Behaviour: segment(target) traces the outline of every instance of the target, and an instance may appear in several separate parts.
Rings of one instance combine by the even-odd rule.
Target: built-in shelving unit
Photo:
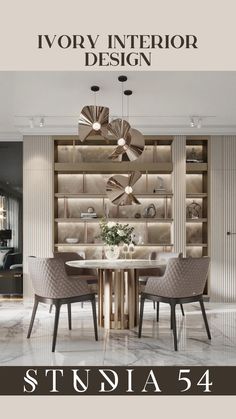
[[[77,137],[54,137],[55,160],[54,165],[55,177],[54,192],[54,210],[55,220],[54,225],[55,249],[62,251],[70,249],[84,248],[87,258],[102,257],[102,244],[99,238],[99,222],[108,214],[108,220],[123,223],[128,223],[134,227],[137,256],[148,257],[151,247],[169,251],[173,248],[172,231],[172,200],[173,196],[172,189],[172,154],[171,149],[172,137],[165,137],[149,136],[145,137],[145,149],[140,158],[133,162],[112,162],[107,158],[116,145],[116,141],[110,140],[109,144],[104,140],[94,137],[82,144]],[[117,173],[127,175],[133,171],[140,171],[143,175],[134,186],[134,193],[142,205],[118,207],[112,204],[109,200],[106,193],[106,183],[109,177]],[[94,208],[98,218],[81,218],[81,213],[86,212],[89,207]],[[153,203],[157,211],[154,217],[145,217],[145,210]],[[164,185],[163,190],[155,191],[158,187],[158,181],[157,176],[161,177]],[[78,238],[78,243],[70,244],[66,242],[66,238]]]
[[[208,255],[208,229],[209,225],[208,220],[208,179],[208,138],[193,137],[193,138],[186,138],[186,250],[187,256],[204,256]]]

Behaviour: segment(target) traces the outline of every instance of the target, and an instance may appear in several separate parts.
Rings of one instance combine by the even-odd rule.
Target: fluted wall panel
[[[185,175],[186,171],[186,136],[175,136],[172,145],[173,177],[172,175],[173,198],[173,217],[174,221],[173,226],[173,234],[174,252],[183,252],[184,256],[186,253],[186,232],[185,228],[186,214],[186,179]]]
[[[23,161],[24,165],[23,174],[23,249],[24,271],[24,297],[32,297],[32,287],[28,276],[27,263],[28,256],[48,257],[52,255],[53,241],[52,233],[53,219],[53,149],[52,138],[49,136],[25,136],[23,140]]]
[[[226,301],[224,302],[236,301],[236,235],[227,235],[228,231],[236,234],[236,136],[217,136],[211,138],[210,161],[211,165],[211,261],[211,268],[210,291],[211,300],[216,301]]]

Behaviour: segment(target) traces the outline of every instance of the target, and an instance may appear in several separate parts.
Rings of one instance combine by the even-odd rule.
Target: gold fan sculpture
[[[119,161],[126,160],[133,161],[140,157],[144,149],[145,143],[143,135],[136,129],[132,129],[130,125],[126,120],[120,119],[116,119],[108,124],[108,131],[115,136],[115,138],[117,141],[117,146],[112,153],[108,158],[112,160],[118,159]]]
[[[140,178],[142,176],[140,172],[132,172],[128,177],[126,176],[118,175],[110,177],[107,183],[106,190],[109,198],[113,204],[119,206],[123,206],[135,204],[141,204],[133,194],[133,186]]]
[[[79,127],[79,137],[82,142],[86,140],[92,134],[96,135],[100,135],[105,138],[108,134],[109,110],[109,108],[100,106],[96,106],[87,106],[83,107],[80,115],[78,127]]]

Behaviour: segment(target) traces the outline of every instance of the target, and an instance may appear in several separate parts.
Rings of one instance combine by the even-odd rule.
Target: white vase
[[[105,254],[106,258],[111,260],[114,259],[118,259],[120,254],[120,247],[117,245],[108,245],[104,247]]]

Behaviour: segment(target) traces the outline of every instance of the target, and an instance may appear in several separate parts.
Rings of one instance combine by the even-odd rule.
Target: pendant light
[[[133,161],[137,159],[143,152],[145,143],[143,135],[137,130],[132,129],[128,121],[124,119],[123,115],[124,109],[123,103],[124,95],[127,96],[127,115],[129,115],[129,98],[132,94],[131,90],[123,90],[123,83],[128,80],[126,76],[119,76],[118,81],[122,83],[122,90],[121,94],[122,100],[121,104],[122,112],[122,117],[114,120],[108,125],[108,129],[110,133],[114,136],[117,141],[117,146],[114,151],[110,154],[108,158],[112,160],[125,161]]]
[[[109,120],[109,108],[96,105],[96,93],[100,90],[99,86],[91,86],[91,90],[94,94],[94,105],[88,106],[83,107],[80,115],[78,127],[79,129],[79,137],[82,142],[86,140],[90,135],[100,135],[105,138],[108,134],[108,130],[107,128]]]
[[[123,206],[137,204],[142,204],[138,200],[133,193],[133,187],[135,183],[139,180],[142,175],[140,172],[133,172],[128,176],[120,175],[116,175],[109,178],[107,184],[106,189],[108,197],[113,204],[119,206]]]

